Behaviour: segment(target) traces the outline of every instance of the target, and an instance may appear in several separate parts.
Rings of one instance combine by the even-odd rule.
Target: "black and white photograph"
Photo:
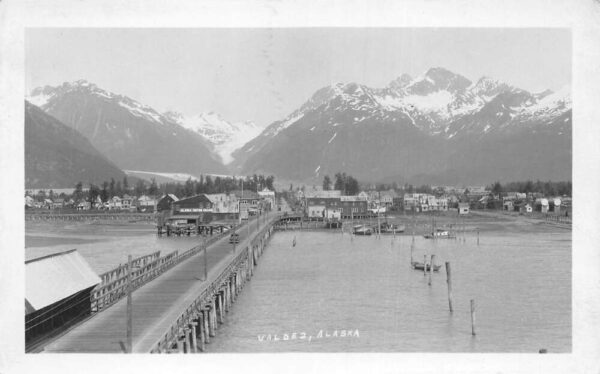
[[[5,157],[3,190],[13,201],[1,218],[4,244],[11,251],[1,282],[13,344],[0,355],[0,372],[27,372],[33,370],[105,372],[119,361],[118,371],[280,371],[298,361],[294,372],[348,371],[417,372],[599,372],[598,303],[600,288],[596,198],[598,171],[596,111],[598,68],[581,62],[599,56],[589,24],[600,12],[598,2],[582,2],[582,9],[570,9],[557,1],[540,10],[539,20],[514,22],[477,7],[486,23],[461,21],[460,12],[449,10],[456,3],[424,2],[412,21],[410,5],[386,5],[403,16],[395,19],[381,9],[368,11],[369,22],[356,21],[364,5],[301,8],[298,4],[261,2],[236,8],[210,2],[160,15],[159,6],[145,9],[139,4],[120,8],[83,2],[64,12],[43,7],[30,19],[2,29],[3,47],[22,53],[3,61],[6,87],[15,83],[19,89],[9,93],[12,107],[1,132],[20,132],[14,140],[3,138]],[[300,11],[326,21],[293,20]],[[187,358],[181,369],[168,353]],[[156,14],[156,23],[133,13]],[[35,9],[34,2],[12,10]],[[458,20],[449,24],[443,14]]]

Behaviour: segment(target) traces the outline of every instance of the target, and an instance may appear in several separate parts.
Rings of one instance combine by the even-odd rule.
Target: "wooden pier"
[[[226,322],[226,314],[231,308],[244,284],[253,275],[255,267],[273,231],[273,227],[279,217],[271,213],[264,217],[252,220],[236,230],[240,237],[239,243],[229,244],[228,235],[221,235],[206,247],[201,244],[181,254],[176,254],[170,261],[180,260],[168,266],[168,270],[147,278],[147,282],[139,283],[131,299],[131,328],[132,352],[143,353],[166,353],[175,352],[192,353],[203,351],[211,338],[217,334],[219,325]],[[127,298],[120,297],[103,304],[103,310],[75,326],[42,348],[44,352],[124,353],[128,351]],[[141,272],[138,277],[155,274],[157,260],[165,259],[156,253],[138,259],[136,271],[147,268],[146,272]],[[127,272],[121,267],[102,275],[103,282],[113,282],[122,278]],[[124,290],[120,295],[126,295]]]

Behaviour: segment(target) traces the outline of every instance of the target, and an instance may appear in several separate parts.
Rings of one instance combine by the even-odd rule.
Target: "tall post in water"
[[[423,270],[423,275],[426,276],[427,262],[427,255],[424,255]]]
[[[474,336],[476,335],[475,328],[475,300],[471,298],[470,303],[471,322],[472,331],[472,335]]]
[[[431,286],[432,282],[432,274],[434,267],[434,260],[435,256],[433,253],[430,258],[429,276],[428,285]]]
[[[132,340],[132,257],[131,253],[128,257],[128,263],[127,286],[127,353],[132,353],[132,349],[133,345]]]
[[[446,273],[447,275],[448,296],[449,308],[451,314],[453,311],[452,289],[451,274],[451,269],[450,262],[445,262]]]
[[[479,245],[479,228],[477,228],[477,245]]]

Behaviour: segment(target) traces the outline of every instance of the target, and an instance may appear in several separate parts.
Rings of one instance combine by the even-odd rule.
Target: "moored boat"
[[[419,262],[414,261],[410,263],[414,270],[419,270],[423,271],[424,269],[424,264]],[[434,265],[433,267],[433,271],[435,272],[439,272],[439,270],[441,267],[441,265]],[[426,267],[426,271],[429,271],[430,269],[431,264],[427,264]]]
[[[424,238],[431,239],[447,239],[454,238],[454,236],[450,231],[441,229],[436,229],[438,230],[433,231],[430,233],[424,235]]]
[[[356,235],[372,235],[372,229],[363,225],[358,225],[353,227],[353,233]]]

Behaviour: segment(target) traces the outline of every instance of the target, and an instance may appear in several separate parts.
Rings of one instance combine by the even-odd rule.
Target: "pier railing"
[[[161,339],[155,343],[150,351],[155,352],[161,351],[161,347],[167,347],[177,340],[186,327],[198,312],[197,311],[209,303],[209,301],[222,287],[230,276],[239,268],[246,266],[246,262],[250,260],[250,252],[244,248],[231,261],[217,276],[199,295],[179,316],[176,320],[165,333]],[[281,217],[275,217],[267,222],[262,229],[254,234],[248,245],[252,249],[261,238],[265,237],[267,232],[272,232],[274,223]]]
[[[132,291],[147,283],[181,262],[202,251],[205,247],[210,245],[227,235],[229,232],[224,232],[215,236],[208,238],[202,243],[182,253],[177,250],[170,253],[160,258],[160,251],[147,255],[139,257],[132,261],[132,272],[131,283]],[[100,275],[102,282],[92,291],[91,298],[91,311],[98,312],[108,307],[127,295],[128,287],[128,279],[127,281],[128,268],[128,264],[121,264],[116,268],[104,273]]]

